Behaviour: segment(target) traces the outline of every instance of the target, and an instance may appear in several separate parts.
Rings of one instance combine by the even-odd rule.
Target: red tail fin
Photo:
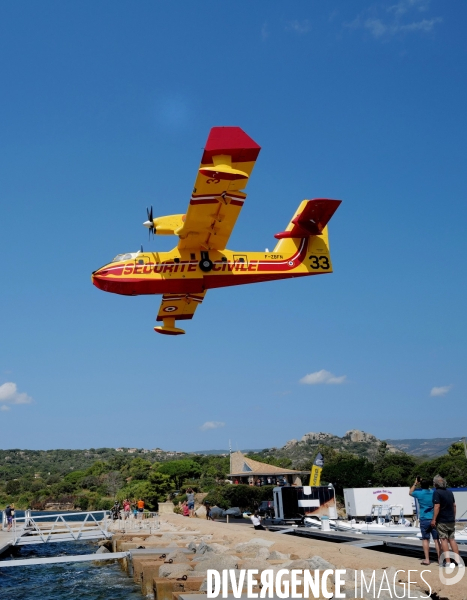
[[[286,231],[278,233],[274,237],[278,239],[287,238],[304,238],[313,235],[320,235],[327,224],[337,209],[341,202],[340,200],[324,199],[313,199],[307,201],[303,209],[291,222],[292,228]]]

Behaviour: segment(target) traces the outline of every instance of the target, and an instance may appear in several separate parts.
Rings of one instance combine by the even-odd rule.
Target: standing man
[[[8,505],[5,510],[5,514],[7,518],[7,531],[10,531],[12,526],[14,513],[14,504],[10,505]]]
[[[425,559],[420,563],[423,565],[430,565],[429,553],[430,549],[430,534],[433,539],[437,553],[439,563],[440,557],[441,547],[437,530],[432,526],[432,522],[434,515],[434,511],[433,498],[434,490],[429,489],[430,485],[429,480],[421,480],[417,477],[414,483],[410,489],[410,495],[417,499],[419,508],[419,515],[421,535]],[[419,485],[421,489],[416,489]]]
[[[187,505],[189,510],[190,515],[188,516],[193,517],[194,513],[195,499],[195,495],[191,487],[186,490],[187,501]]]
[[[137,502],[137,506],[138,518],[142,519],[143,514],[145,505],[144,500],[143,501],[141,497]]]
[[[445,566],[450,568],[451,562],[449,555],[449,545],[454,553],[459,554],[458,547],[455,538],[455,526],[456,508],[455,499],[453,493],[447,489],[447,483],[445,479],[437,474],[432,481],[436,489],[433,495],[434,511],[434,515],[431,524],[437,529],[440,540],[442,553],[446,553]]]

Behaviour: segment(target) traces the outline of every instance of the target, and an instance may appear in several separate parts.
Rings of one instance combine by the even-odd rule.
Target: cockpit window
[[[129,260],[133,258],[134,254],[128,253],[126,254],[120,254],[115,257],[111,262],[115,262],[120,261]]]

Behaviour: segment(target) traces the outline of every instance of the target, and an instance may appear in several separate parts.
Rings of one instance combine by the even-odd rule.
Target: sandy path
[[[455,585],[444,585],[440,582],[438,565],[433,564],[428,567],[421,565],[421,559],[385,554],[371,550],[329,542],[304,538],[264,531],[255,531],[252,527],[241,525],[212,522],[197,518],[190,519],[174,514],[165,514],[160,516],[163,529],[165,524],[189,531],[198,531],[204,535],[213,535],[213,539],[218,542],[228,544],[233,547],[237,544],[248,541],[257,537],[274,541],[274,545],[270,549],[289,554],[294,554],[301,558],[309,558],[318,555],[339,568],[360,570],[367,569],[373,570],[394,568],[401,571],[398,575],[398,580],[407,583],[409,577],[425,594],[429,594],[429,588],[420,576],[422,570],[426,570],[422,576],[431,587],[432,594],[436,594],[439,599],[456,600],[467,600],[467,575]],[[413,597],[419,597],[419,592],[413,592]]]

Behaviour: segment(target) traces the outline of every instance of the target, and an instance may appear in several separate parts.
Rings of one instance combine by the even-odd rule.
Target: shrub
[[[272,491],[275,486],[264,486],[258,487],[241,484],[235,485],[218,485],[215,489],[210,491],[205,501],[223,508],[238,507],[242,510],[249,510],[253,511],[263,500],[273,500],[273,493]]]

